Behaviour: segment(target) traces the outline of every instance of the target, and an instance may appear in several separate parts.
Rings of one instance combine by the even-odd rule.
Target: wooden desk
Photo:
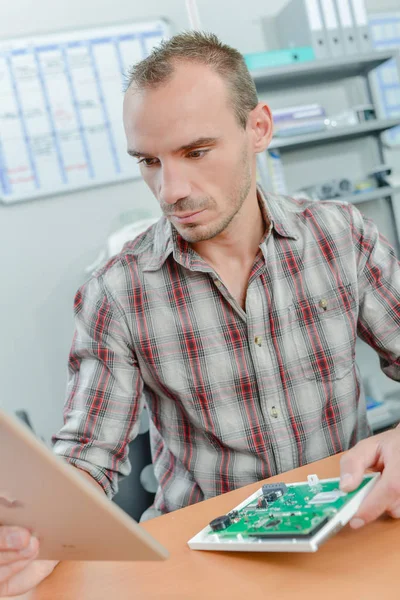
[[[277,553],[250,553],[195,551],[188,548],[187,541],[213,518],[227,512],[261,486],[259,482],[145,523],[142,526],[170,550],[170,557],[167,561],[155,563],[84,563],[72,562],[59,564],[52,575],[29,596],[29,600],[198,600],[216,599],[221,600],[260,600],[264,599],[291,600],[320,598],[324,600],[383,600],[400,598],[400,520],[382,519],[356,532],[347,527],[321,547],[316,553],[299,554]],[[284,474],[272,479],[289,482],[306,480],[308,474],[315,473],[321,478],[339,476],[339,457],[335,456]]]

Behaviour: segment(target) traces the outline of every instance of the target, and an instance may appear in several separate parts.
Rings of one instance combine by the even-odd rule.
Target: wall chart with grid
[[[19,39],[0,41],[0,201],[10,203],[133,178],[139,176],[138,166],[126,152],[126,144],[122,121],[123,92],[128,67],[150,54],[152,48],[169,35],[169,25],[162,19],[155,21],[120,25]]]

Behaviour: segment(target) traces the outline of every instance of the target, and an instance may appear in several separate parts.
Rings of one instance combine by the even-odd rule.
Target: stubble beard
[[[220,221],[205,225],[191,224],[181,227],[171,223],[181,236],[185,240],[189,243],[196,243],[209,240],[221,234],[230,224],[242,207],[250,191],[252,181],[250,165],[249,159],[245,151],[242,156],[243,161],[242,172],[233,190],[230,191],[228,198],[227,206],[231,208],[229,214],[224,215]],[[216,205],[215,199],[209,197],[199,210],[203,208],[211,208]]]

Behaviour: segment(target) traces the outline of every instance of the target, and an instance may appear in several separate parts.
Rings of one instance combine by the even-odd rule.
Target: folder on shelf
[[[329,57],[329,54],[319,0],[291,0],[278,14],[275,18],[277,35],[281,48],[286,48],[311,46],[317,59]]]
[[[367,52],[372,50],[372,43],[369,29],[367,13],[365,5],[365,0],[351,0],[351,5],[352,13],[354,21],[357,40],[358,50],[360,53]]]
[[[335,0],[338,14],[339,22],[341,28],[343,48],[345,54],[349,55],[358,53],[357,37],[355,27],[353,16],[350,4],[351,0]]]
[[[342,38],[342,31],[340,27],[339,20],[334,0],[320,0],[323,21],[325,28],[326,36],[329,52],[332,57],[342,56],[344,53]]]
[[[247,67],[251,70],[270,68],[306,62],[315,60],[315,54],[312,46],[306,47],[285,49],[259,52],[246,54],[243,54]]]
[[[265,151],[257,154],[257,180],[262,186],[265,191],[268,192],[285,195],[288,193],[285,179],[284,170],[279,150],[275,149],[268,149]]]

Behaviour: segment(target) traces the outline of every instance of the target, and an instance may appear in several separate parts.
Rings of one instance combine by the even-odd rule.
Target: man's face
[[[128,151],[140,161],[140,167],[143,178],[159,202],[163,212],[184,239],[192,243],[211,239],[225,230],[234,219],[240,216],[240,209],[245,210],[245,205],[255,174],[255,157],[248,128],[244,129],[240,126],[228,98],[228,90],[225,82],[207,66],[190,63],[176,65],[173,79],[155,89],[140,90],[128,89],[124,102],[124,124],[128,145]]]

